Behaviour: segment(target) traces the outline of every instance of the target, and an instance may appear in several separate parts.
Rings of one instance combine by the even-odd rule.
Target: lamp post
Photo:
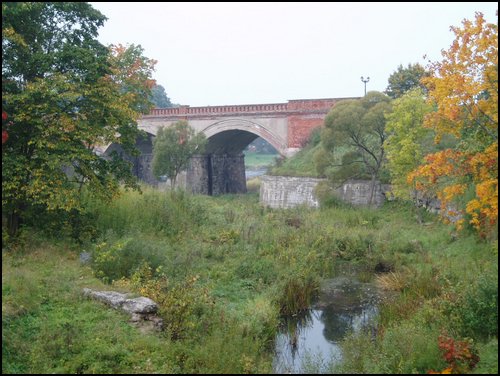
[[[364,84],[364,93],[366,97],[366,85],[368,81],[369,83],[370,77],[367,77],[365,80],[363,76],[361,76],[361,80]]]

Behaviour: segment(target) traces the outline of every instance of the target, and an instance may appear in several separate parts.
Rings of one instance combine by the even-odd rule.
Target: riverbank
[[[86,221],[81,223],[81,244],[61,240],[63,225],[42,235],[26,230],[18,241],[3,249],[2,275],[2,373],[271,373],[278,328],[285,317],[309,309],[322,281],[338,276],[337,265],[354,265],[359,281],[376,283],[395,293],[395,298],[380,307],[373,332],[347,337],[341,344],[344,362],[326,370],[367,373],[378,370],[386,373],[425,372],[447,368],[439,347],[439,336],[445,334],[457,343],[470,337],[480,360],[472,370],[493,373],[498,368],[497,337],[498,266],[495,241],[482,242],[467,234],[455,235],[453,227],[442,224],[432,215],[396,202],[388,203],[379,209],[341,207],[325,209],[305,209],[277,210],[260,207],[257,194],[217,197],[192,196],[179,192],[168,194],[146,189],[144,194],[128,193],[112,204],[90,203]],[[133,290],[158,302],[166,330],[160,334],[143,334],[128,323],[125,315],[82,298],[81,291],[85,287],[101,290]],[[83,250],[93,255],[92,264],[81,264],[78,257]]]

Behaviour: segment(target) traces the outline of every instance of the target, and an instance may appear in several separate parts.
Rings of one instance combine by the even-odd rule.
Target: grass
[[[424,372],[443,369],[446,365],[438,347],[438,337],[443,331],[457,339],[472,338],[481,359],[476,368],[483,372],[498,369],[498,359],[493,352],[497,348],[498,266],[495,242],[483,242],[468,234],[455,235],[452,227],[439,223],[435,217],[426,217],[425,226],[418,223],[415,208],[394,201],[379,209],[339,207],[318,210],[303,208],[284,210],[265,208],[259,205],[257,194],[211,197],[193,196],[180,192],[161,192],[145,189],[143,194],[129,192],[110,205],[93,202],[88,206],[94,235],[77,245],[65,240],[53,240],[29,231],[3,251],[2,270],[2,370],[7,373],[271,373],[273,341],[282,314],[293,314],[307,307],[321,279],[335,276],[336,270],[348,266],[362,273],[364,279],[374,278],[378,265],[390,265],[389,272],[376,275],[379,282],[396,293],[381,306],[374,339],[372,333],[360,333],[345,340],[343,364],[330,366],[337,372],[370,373]],[[132,290],[158,299],[170,329],[160,334],[143,334],[127,323],[128,317],[81,297],[82,287]],[[82,250],[91,251],[95,259],[90,267],[79,264],[78,255]]]
[[[314,155],[321,146],[318,144],[315,146],[309,144],[303,148],[295,155],[293,157],[287,158],[275,164],[270,170],[271,175],[290,176],[319,177],[314,164]]]
[[[249,152],[245,152],[245,165],[247,169],[258,169],[267,167],[271,165],[276,161],[274,160],[280,156],[277,154],[265,154]]]

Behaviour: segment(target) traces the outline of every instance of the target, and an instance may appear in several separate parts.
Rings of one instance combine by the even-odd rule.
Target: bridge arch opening
[[[271,129],[251,120],[243,119],[226,119],[214,123],[202,130],[209,141],[206,152],[210,153],[214,150],[218,151],[224,149],[223,145],[227,146],[231,152],[242,152],[244,148],[257,138],[260,137],[274,147],[280,155],[287,156],[287,140],[284,139]]]
[[[102,154],[103,159],[111,157],[112,153],[117,153],[119,157],[132,163],[132,173],[140,180],[148,184],[155,186],[158,184],[158,179],[153,175],[151,166],[153,154],[153,141],[155,137],[152,133],[146,132],[144,136],[139,136],[136,141],[135,147],[139,150],[140,154],[137,156],[132,156],[124,150],[120,144],[114,143],[109,144],[104,150]]]
[[[254,177],[264,174],[267,170],[268,166],[272,164],[276,157],[280,155],[277,149],[257,134],[246,130],[238,129],[232,129],[219,132],[208,138],[205,150],[205,158],[208,158],[206,170],[207,178],[208,194],[237,193],[241,193],[246,192],[246,181],[248,177]],[[217,183],[216,174],[218,179],[222,173],[224,181]]]
[[[245,156],[245,171],[247,182],[250,179],[266,174],[270,167],[275,164],[280,157],[280,155],[275,148],[261,137],[258,137],[246,147],[243,152]]]
[[[246,180],[246,171],[244,150],[255,140],[259,138],[259,135],[242,127],[235,129],[229,129],[225,123],[225,127],[219,127],[217,132],[208,132],[207,142],[203,155],[198,155],[192,158],[187,175],[187,184],[193,192],[211,195],[218,195],[230,193],[247,193]]]

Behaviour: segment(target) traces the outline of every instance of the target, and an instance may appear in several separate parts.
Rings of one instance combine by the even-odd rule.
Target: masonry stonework
[[[289,208],[301,205],[312,207],[318,207],[319,203],[314,193],[315,188],[319,182],[325,181],[325,179],[321,179],[298,177],[270,176],[261,176],[260,197],[260,204],[274,208]],[[371,190],[371,182],[362,180],[354,180],[346,183],[336,191],[337,195],[342,201],[358,206],[366,206],[369,202]],[[387,193],[390,189],[390,185],[381,184],[376,181],[372,205],[379,206],[385,201]]]
[[[210,154],[208,155],[197,155],[192,158],[187,173],[186,184],[186,188],[192,192],[197,194],[214,195],[216,196],[229,193],[247,193],[245,172],[244,155]]]
[[[339,101],[352,98],[327,98],[315,99],[290,100],[286,103],[195,107],[185,106],[162,109],[153,109],[150,114],[143,116],[138,122],[139,128],[147,133],[148,138],[137,142],[142,155],[134,160],[127,158],[134,163],[134,172],[142,181],[157,186],[158,182],[151,172],[152,142],[160,127],[168,127],[180,120],[186,120],[195,131],[204,133],[208,140],[205,156],[195,156],[187,173],[186,180],[188,187],[195,193],[208,194],[241,193],[246,191],[243,150],[257,137],[261,137],[272,145],[279,154],[288,157],[300,150],[308,140],[313,129],[323,125],[324,119],[332,107]],[[109,145],[100,152],[105,156],[117,145]]]

